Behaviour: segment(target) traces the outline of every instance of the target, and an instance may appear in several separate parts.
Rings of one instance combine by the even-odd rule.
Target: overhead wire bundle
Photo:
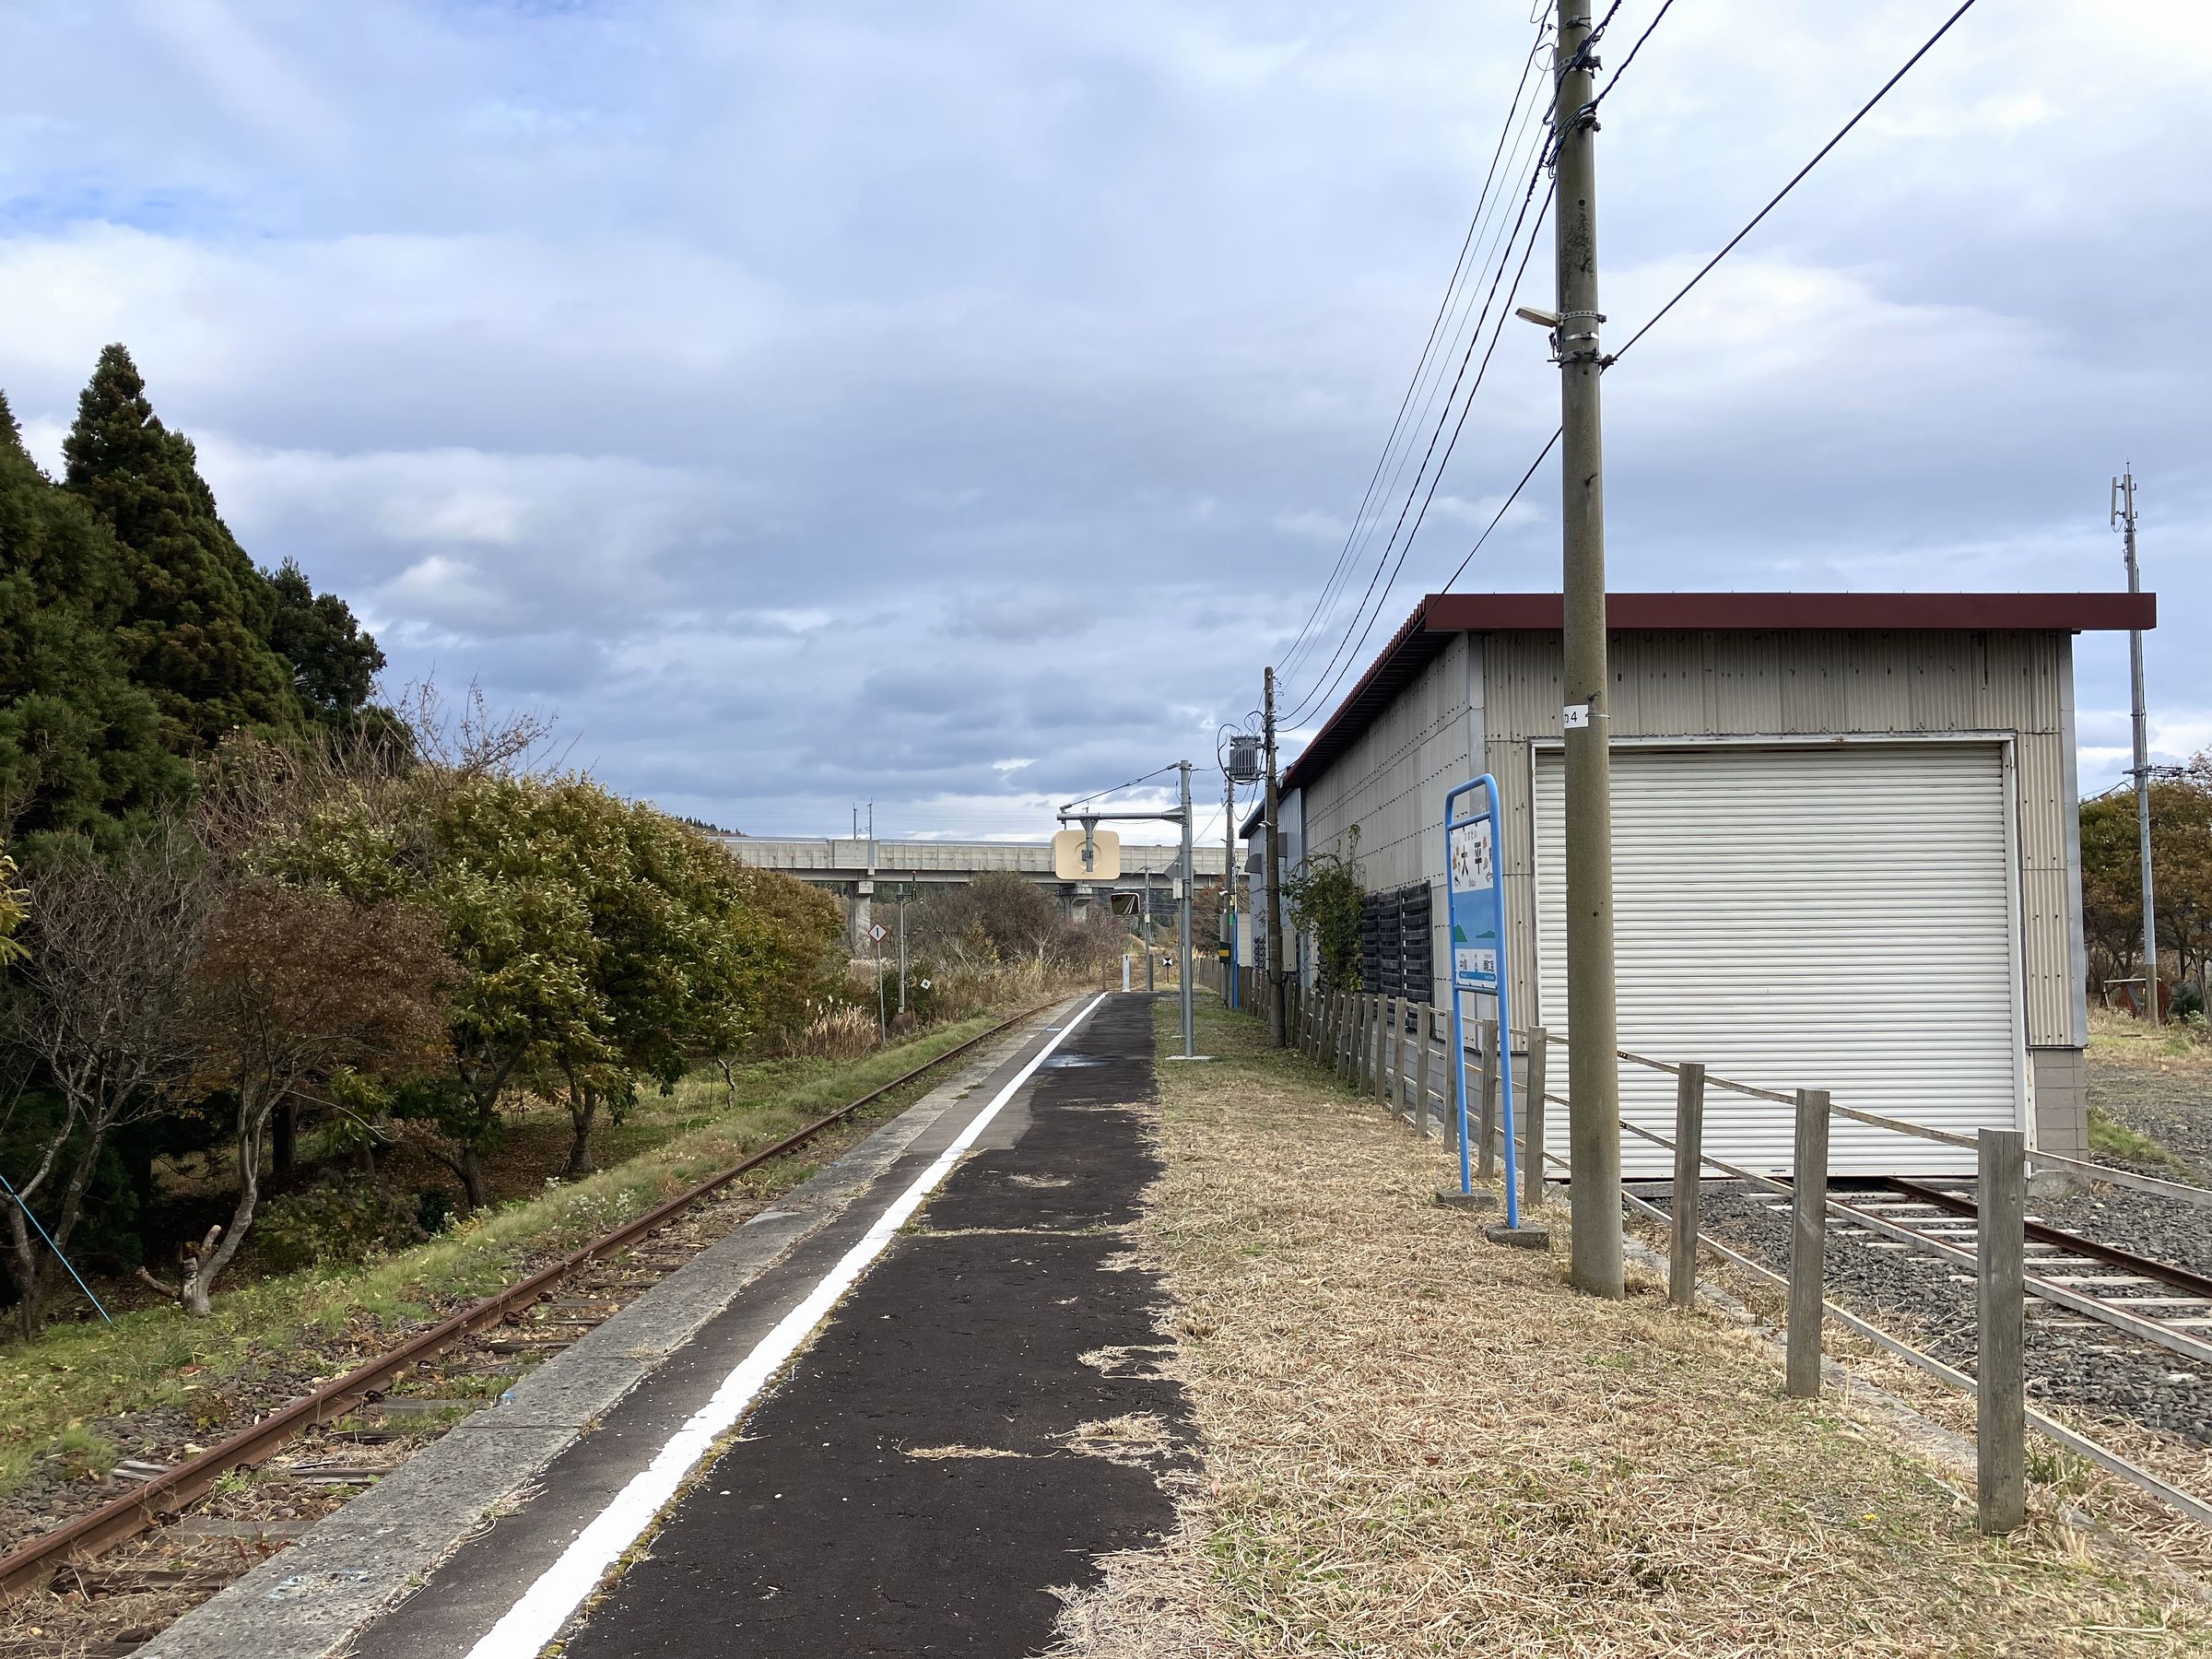
[[[1772,212],[1797,186],[1950,30],[1977,0],[1963,0],[1940,25],[1783,187],[1614,353],[1600,364],[1608,369],[1652,330]],[[1346,621],[1326,661],[1312,677],[1308,688],[1284,717],[1287,725],[1318,712],[1359,659],[1359,653],[1377,619],[1382,613],[1412,541],[1409,534],[1401,547],[1394,525],[1392,536],[1375,560],[1361,604]],[[1338,609],[1332,600],[1348,587],[1348,573],[1360,568],[1354,550],[1371,544],[1372,519],[1367,519],[1369,536],[1362,538],[1359,526],[1376,495],[1376,483],[1390,462],[1392,449],[1397,442],[1406,410],[1402,405],[1398,424],[1394,423],[1382,460],[1361,502],[1352,531],[1316,606],[1283,660],[1286,673],[1300,660],[1310,663],[1319,649],[1320,629],[1326,631]],[[1418,533],[1437,488],[1444,465],[1448,463],[1483,377],[1480,371],[1461,403],[1450,442],[1446,444],[1431,476],[1428,459],[1435,451],[1435,433],[1399,516],[1398,524],[1403,525],[1414,494],[1420,490],[1424,476],[1428,476],[1428,487],[1419,512],[1413,517],[1413,535]],[[1442,584],[1447,589],[1455,582],[1489,538],[1559,441],[1563,431],[1556,427],[1474,543]],[[1576,120],[1591,119],[1670,10],[1676,0],[1664,0],[1589,106],[1577,113]],[[1615,0],[1581,48],[1581,54],[1589,55],[1618,10],[1622,0]],[[1548,30],[1548,8],[1545,9],[1547,24],[1539,29],[1539,37],[1515,93],[1514,111],[1518,111],[1527,86],[1526,68],[1534,64]],[[1428,368],[1438,332],[1432,325],[1430,346],[1425,347],[1420,366],[1417,368],[1414,385],[1408,387],[1407,405]],[[1513,279],[1517,286],[1546,214],[1539,212]],[[1549,135],[1536,167],[1537,176],[1548,169],[1557,135],[1550,132],[1548,118],[1543,131]],[[1435,431],[1441,432],[1444,418],[1452,414],[1452,397],[1458,394],[1459,382],[1456,379]],[[1402,475],[1405,456],[1400,453],[1389,493],[1394,493],[1396,482]],[[1460,266],[1454,268],[1453,288],[1460,286],[1465,259],[1464,248]],[[1440,309],[1440,319],[1452,308],[1453,288],[1448,288],[1445,307]],[[1485,182],[1486,203],[1497,171],[1494,158],[1491,175]],[[1423,417],[1433,405],[1433,385],[1430,397],[1423,403]],[[1505,256],[1510,259],[1514,239],[1505,241]],[[1397,548],[1396,563],[1388,563],[1394,547]],[[1389,581],[1381,581],[1386,564],[1390,571]],[[1482,368],[1487,370],[1490,355],[1486,351]],[[1514,236],[1519,236],[1521,220],[1515,220]],[[1477,317],[1475,333],[1478,336],[1482,319]],[[1532,174],[1529,190],[1533,193],[1536,176]],[[1497,335],[1494,328],[1490,346],[1494,351]],[[1378,581],[1382,582],[1380,597],[1374,596]],[[1498,321],[1501,327],[1504,312],[1500,307]],[[1496,292],[1497,276],[1492,276],[1492,293]],[[1512,126],[1513,115],[1509,112],[1508,130]],[[1497,271],[1502,274],[1504,260],[1499,261]],[[1547,190],[1545,200],[1547,208],[1551,195]],[[1509,302],[1512,289],[1505,291]],[[1467,346],[1471,356],[1473,337]]]
[[[1411,545],[1406,524],[1418,497],[1424,512],[1451,447],[1438,454],[1439,442],[1456,408],[1462,420],[1476,386],[1465,386],[1466,371],[1525,225],[1545,143],[1548,86],[1539,68],[1550,30],[1547,13],[1523,61],[1471,222],[1411,378],[1342,547],[1308,617],[1284,655],[1277,672],[1284,681],[1310,668],[1328,638],[1335,641],[1311,678],[1316,687],[1327,681],[1376,598],[1376,585],[1400,543]],[[1341,629],[1335,625],[1363,570],[1366,582]],[[1379,553],[1373,544],[1402,489],[1404,497]],[[1409,486],[1405,476],[1425,427],[1430,434]],[[1525,171],[1530,182],[1512,218],[1512,185]],[[1303,710],[1295,706],[1285,718],[1294,721]],[[1457,359],[1447,384],[1446,371]]]

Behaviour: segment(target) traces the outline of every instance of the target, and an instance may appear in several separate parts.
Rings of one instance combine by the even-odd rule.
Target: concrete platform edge
[[[493,1406],[460,1422],[372,1488],[326,1517],[294,1545],[218,1594],[140,1650],[141,1659],[322,1659],[340,1652],[519,1494],[609,1409],[767,1271],[850,1206],[961,1098],[1037,1033],[1030,1024],[985,1047],[929,1094],[661,1282],[578,1343],[538,1367]],[[1048,1025],[1064,1021],[1073,1002],[1042,1016]]]

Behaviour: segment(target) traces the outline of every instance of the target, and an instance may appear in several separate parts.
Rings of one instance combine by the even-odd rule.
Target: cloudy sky
[[[165,419],[192,435],[229,523],[265,565],[289,556],[354,603],[406,680],[425,676],[557,715],[572,754],[629,792],[753,833],[838,833],[871,797],[879,835],[1043,832],[1050,804],[1187,755],[1205,763],[1304,622],[1344,547],[1506,131],[1510,194],[1476,241],[1500,241],[1526,178],[1508,110],[1534,36],[1528,0],[1358,0],[1358,4],[495,0],[13,0],[0,11],[0,381],[49,465],[100,346],[126,341]],[[1983,0],[1787,204],[1606,379],[1612,583],[1624,588],[2102,588],[2123,581],[2106,481],[2132,460],[2163,625],[2149,645],[2156,749],[2172,759],[2212,743],[2206,343],[2212,336],[2212,11],[2169,7],[2147,50],[2137,8],[2068,0]],[[1956,0],[1678,0],[1604,106],[1601,253],[1611,340],[1624,340],[1929,34]],[[1556,422],[1557,382],[1535,329],[1507,332],[1361,660],[1458,564]],[[1459,582],[1468,589],[1557,587],[1557,472],[1542,471]],[[2085,793],[2126,764],[2125,640],[2088,635],[2077,645]],[[1294,700],[1315,697],[1354,592],[1289,676]],[[1363,584],[1414,476],[1409,463],[1357,559]],[[1615,65],[1659,0],[1624,0],[1605,60]],[[1518,298],[1550,303],[1547,232]]]

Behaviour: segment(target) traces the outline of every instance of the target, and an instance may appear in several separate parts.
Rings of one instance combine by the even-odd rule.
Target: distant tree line
[[[2156,929],[2162,978],[2175,982],[2183,1011],[2203,1011],[2207,965],[2212,962],[2212,753],[2198,755],[2184,767],[2159,769],[2149,784]],[[2080,816],[2084,911],[2092,991],[2112,980],[2141,977],[2144,968],[2137,797],[2131,786],[2084,803]]]
[[[481,1206],[518,1102],[557,1103],[571,1123],[571,1172],[591,1169],[594,1128],[703,1058],[773,1051],[817,1013],[845,976],[835,902],[787,876],[743,868],[701,833],[580,775],[538,766],[542,724],[494,718],[477,697],[452,713],[427,688],[393,709],[374,700],[382,654],[340,598],[315,592],[295,565],[259,570],[223,525],[188,441],[155,418],[127,353],[104,351],[67,441],[63,479],[43,476],[0,404],[0,807],[12,856],[0,859],[0,1252],[19,1328],[34,1332],[67,1287],[63,1254],[78,1255],[112,1278],[134,1272],[198,1313],[264,1214],[265,1181],[288,1165],[303,1112],[352,1151],[369,1206],[403,1202],[373,1185],[379,1150],[406,1143],[448,1167],[465,1204]],[[156,1162],[184,1158],[213,1173],[220,1207],[180,1239]]]

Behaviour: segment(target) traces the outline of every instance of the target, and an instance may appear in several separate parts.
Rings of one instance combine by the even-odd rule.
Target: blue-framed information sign
[[[1446,795],[1447,899],[1451,943],[1452,1010],[1456,1087],[1461,1191],[1471,1192],[1470,1143],[1467,1112],[1466,1050],[1462,996],[1470,994],[1496,996],[1507,1227],[1519,1228],[1518,1176],[1512,1052],[1512,1021],[1504,955],[1502,892],[1498,856],[1500,845],[1499,791],[1495,776],[1486,773],[1450,791]],[[1480,791],[1483,805],[1464,818],[1456,812],[1460,798]]]

